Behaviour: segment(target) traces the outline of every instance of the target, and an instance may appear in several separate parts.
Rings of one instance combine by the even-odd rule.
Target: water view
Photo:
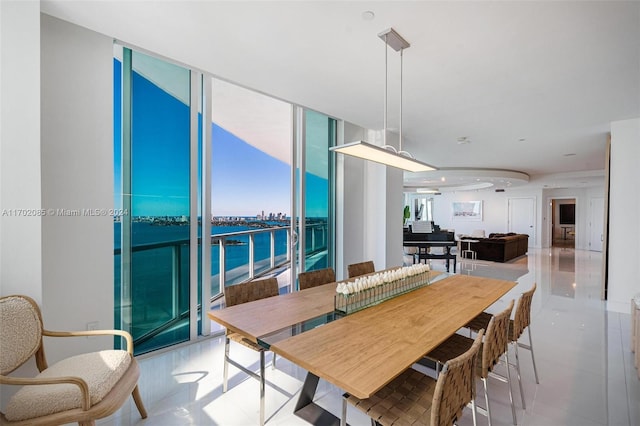
[[[199,317],[211,306],[211,302],[198,299],[198,306],[193,306],[190,276],[197,275],[199,287],[209,286],[214,301],[224,288],[265,274],[286,271],[289,253],[292,189],[292,169],[300,173],[301,168],[292,163],[292,105],[212,78],[211,92],[202,95],[213,99],[209,117],[197,112],[203,110],[191,93],[202,88],[192,77],[189,69],[116,45],[114,55],[114,208],[129,211],[132,215],[114,218],[114,276],[115,324],[133,333],[137,354],[190,339],[190,313],[197,308]],[[335,128],[335,120],[308,110],[305,117],[307,157],[303,192],[295,196],[304,198],[305,244],[299,247],[309,258],[305,269],[329,267],[329,136]],[[210,276],[203,276],[200,250],[196,260],[191,258],[190,231],[195,225],[200,243],[199,251],[205,243],[211,249]],[[202,218],[205,203],[211,203],[211,235],[201,235],[201,223],[191,223],[192,209]],[[205,151],[210,157],[211,170],[207,173],[201,168]],[[202,180],[210,181],[210,194],[201,194]],[[197,128],[197,161],[194,157],[194,128]],[[191,188],[196,174],[198,191],[196,200]],[[302,185],[298,173],[295,187]],[[197,264],[197,271],[189,269]]]

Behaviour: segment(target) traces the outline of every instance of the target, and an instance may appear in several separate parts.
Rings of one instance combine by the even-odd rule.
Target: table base
[[[319,426],[339,426],[341,419],[326,410],[313,402],[319,380],[319,377],[309,372],[308,372],[306,377],[293,413],[311,424]]]

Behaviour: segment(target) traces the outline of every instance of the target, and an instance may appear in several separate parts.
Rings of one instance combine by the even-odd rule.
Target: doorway
[[[575,248],[576,234],[576,222],[575,218],[576,212],[576,198],[563,198],[561,199],[551,199],[551,206],[552,210],[551,237],[552,247],[569,248]]]

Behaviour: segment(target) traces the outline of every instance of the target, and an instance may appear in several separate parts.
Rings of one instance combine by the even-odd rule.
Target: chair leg
[[[276,355],[273,351],[272,353],[272,369],[275,370],[276,366]]]
[[[529,351],[530,349],[533,364],[535,379],[536,379],[536,383],[539,384],[539,382],[537,370],[534,356],[532,340],[531,331],[531,326],[527,327],[527,328],[529,339]]]
[[[147,418],[147,412],[144,406],[141,396],[140,397],[139,387],[136,385],[132,393],[133,398],[136,406],[140,414],[143,419]]]
[[[487,417],[488,421],[488,425],[491,426],[491,419],[490,404],[489,400],[488,383],[488,378],[482,378],[483,384],[484,384],[485,398]]]
[[[78,422],[78,425],[80,426],[95,426],[95,421],[93,420],[88,420],[90,421]]]
[[[223,393],[227,391],[228,368],[229,353],[230,339],[227,337],[225,337],[224,361],[223,374]]]
[[[477,426],[477,412],[476,408],[475,399],[472,399],[471,402],[472,415],[473,421],[473,425],[476,426]]]
[[[507,383],[509,390],[509,397],[511,405],[512,410],[513,422],[514,425],[517,425],[517,421],[515,409],[515,405],[513,399],[512,385],[509,366],[508,349],[505,353],[506,363],[505,362],[507,373]]]
[[[522,383],[521,376],[519,361],[519,356],[518,345],[516,341],[514,346],[515,350],[515,354],[516,364],[515,364],[517,376],[521,397],[522,404],[522,408],[526,410],[526,406]]]
[[[342,401],[342,409],[340,422],[340,426],[346,426],[347,408],[347,401],[346,397],[343,396]]]
[[[265,416],[265,351],[260,351],[260,426],[263,426],[265,422],[264,418]]]

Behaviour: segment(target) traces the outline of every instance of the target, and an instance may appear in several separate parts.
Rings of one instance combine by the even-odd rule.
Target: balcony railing
[[[280,227],[272,227],[212,235],[211,239],[212,251],[212,270],[211,293],[214,299],[222,294],[221,290],[227,285],[231,285],[250,280],[267,274],[290,263],[290,251],[291,233],[290,228]],[[217,265],[213,258],[217,254],[219,259]]]
[[[189,272],[189,239],[136,245],[131,248],[134,266],[133,273],[130,305],[121,307],[122,318],[130,319],[136,352],[145,353],[145,344],[164,333],[175,333],[177,329],[188,326]],[[219,305],[224,287],[275,273],[287,268],[290,263],[291,230],[287,227],[273,227],[211,235],[211,305]],[[307,224],[305,231],[307,244],[305,255],[310,256],[327,251],[328,229],[325,223]],[[120,259],[121,251],[118,247],[114,252],[116,263],[116,291],[120,291]],[[288,291],[292,290],[292,282],[281,282],[281,286],[286,286]],[[137,300],[145,306],[134,306]]]

